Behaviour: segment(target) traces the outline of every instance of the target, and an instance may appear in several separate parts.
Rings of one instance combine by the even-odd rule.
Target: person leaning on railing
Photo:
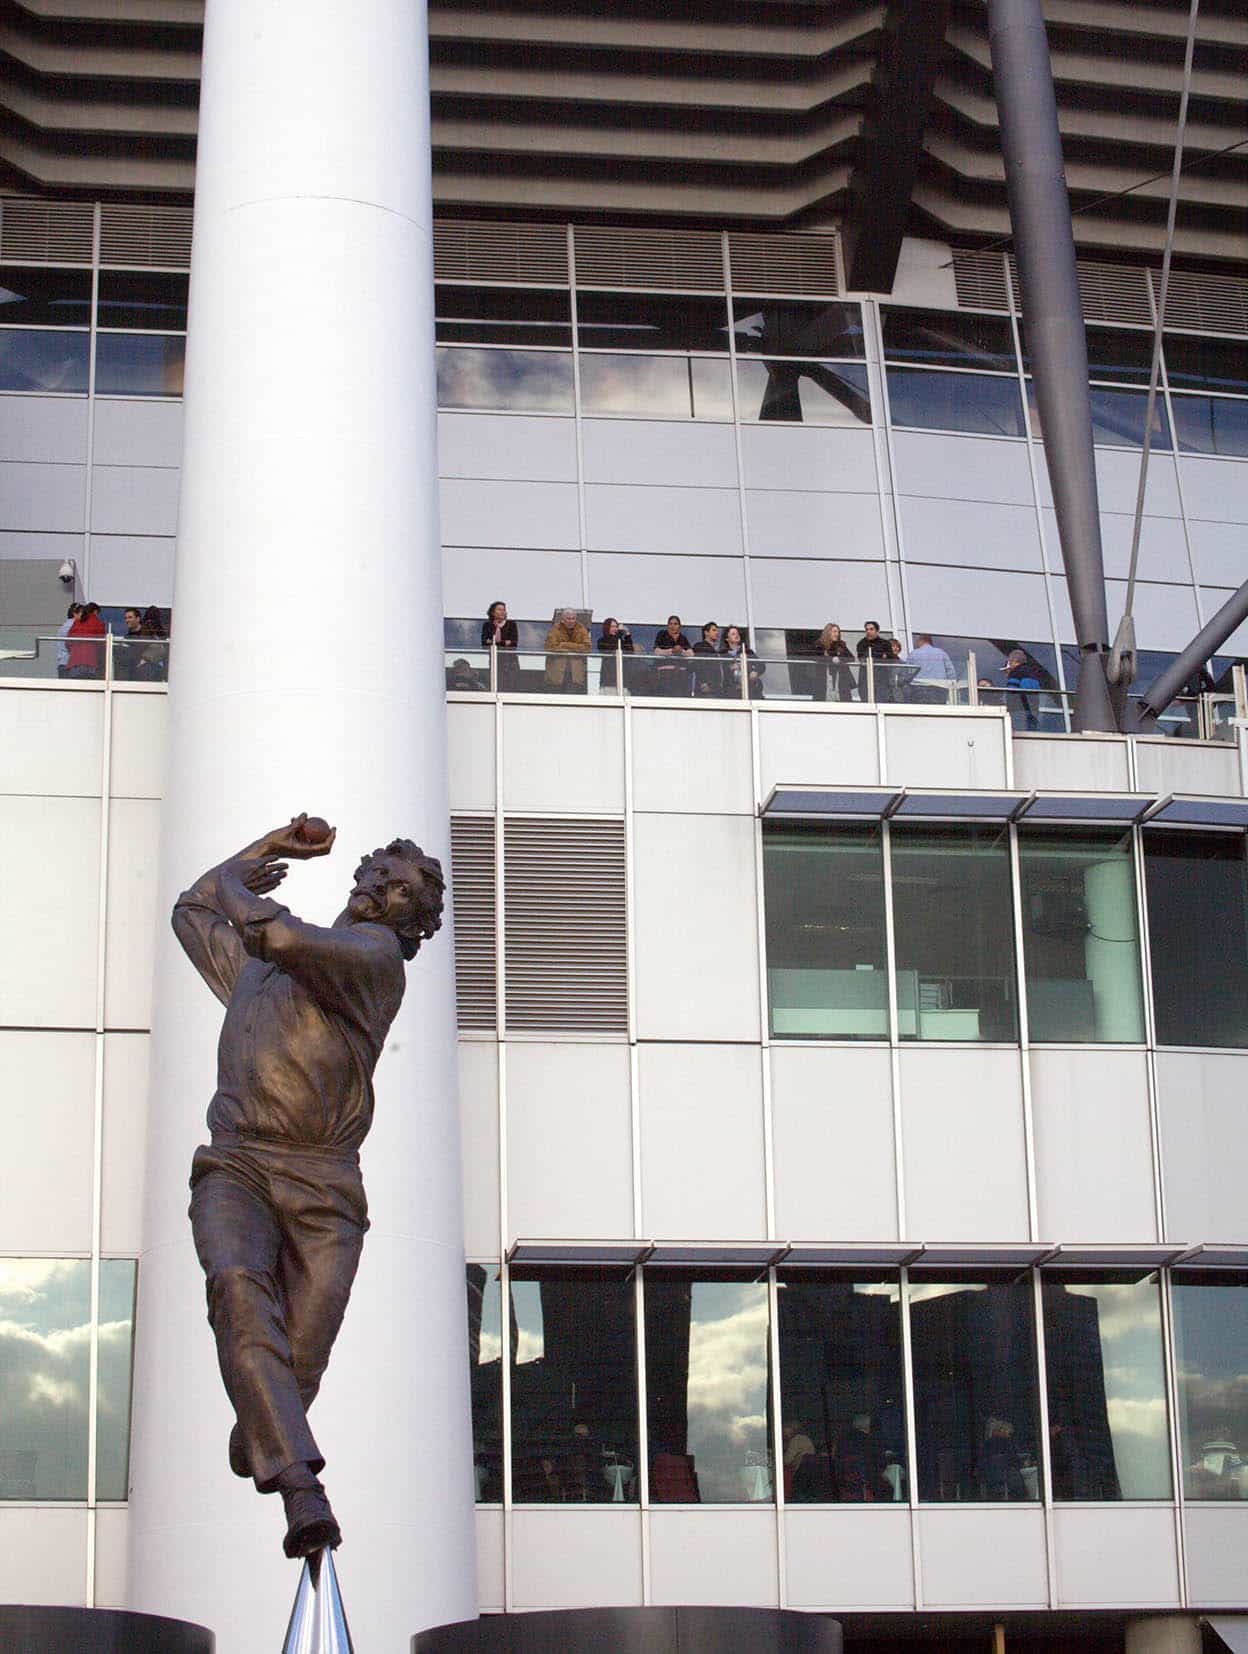
[[[578,621],[574,610],[565,607],[547,633],[545,647],[548,652],[545,670],[547,688],[554,692],[585,694],[587,685],[586,657],[591,647],[591,637],[585,626]]]
[[[518,647],[518,630],[516,622],[508,618],[506,603],[501,600],[496,600],[490,604],[481,629],[481,647],[500,651],[496,657],[497,665],[496,687],[500,690],[514,687],[518,680],[519,662],[515,654],[503,654],[501,651],[515,651]]]
[[[634,654],[634,644],[630,632],[625,629],[615,617],[607,617],[604,621],[597,647],[604,655],[599,686],[603,691],[614,690],[619,687],[617,672],[617,659],[620,654]],[[625,674],[625,685],[629,681]]]
[[[823,663],[816,671],[813,699],[851,701],[854,697],[855,673],[849,664],[855,657],[842,638],[839,624],[830,621],[824,627],[817,641],[815,651]]]
[[[65,676],[72,679],[94,679],[103,675],[106,628],[96,603],[88,602],[83,605],[81,614],[72,623],[66,635],[68,654]]]

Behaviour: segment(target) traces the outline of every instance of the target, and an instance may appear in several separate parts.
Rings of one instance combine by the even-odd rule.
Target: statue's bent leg
[[[309,1429],[292,1360],[279,1274],[282,1234],[278,1216],[266,1196],[268,1155],[215,1147],[198,1150],[192,1177],[191,1221],[197,1252],[206,1277],[209,1320],[215,1334],[222,1377],[237,1416],[246,1455],[258,1489],[271,1492],[282,1470],[303,1463],[318,1471],[323,1464]]]

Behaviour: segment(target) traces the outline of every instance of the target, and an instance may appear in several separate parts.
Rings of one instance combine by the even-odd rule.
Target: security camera
[[[69,586],[73,584],[75,579],[75,567],[73,562],[69,560],[63,560],[58,570],[58,578],[64,585]]]

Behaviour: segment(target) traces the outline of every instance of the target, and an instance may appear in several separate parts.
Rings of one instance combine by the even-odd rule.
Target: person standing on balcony
[[[824,664],[817,668],[813,699],[851,701],[854,695],[855,677],[852,669],[848,664],[854,657],[841,635],[838,623],[829,622],[824,627],[816,644],[816,652]]]
[[[490,604],[481,632],[481,643],[483,648],[491,648],[501,651],[515,651],[518,647],[518,630],[516,622],[508,617],[506,604],[500,599]],[[519,663],[517,656],[500,653],[497,658],[497,686],[500,690],[514,688],[518,680]]]
[[[72,623],[67,634],[68,644],[68,658],[65,676],[72,679],[94,679],[103,676],[106,628],[95,602],[87,602],[82,607],[81,613]]]
[[[591,648],[591,639],[588,630],[577,618],[576,611],[571,608],[563,608],[547,634],[544,646],[548,652],[545,670],[546,683],[549,690],[556,693],[586,693],[587,677],[585,657]]]
[[[82,604],[73,603],[68,606],[66,618],[57,628],[57,637],[62,640],[66,638],[75,620],[82,614]],[[68,676],[69,654],[68,645],[63,641],[57,644],[57,674],[60,679]]]
[[[694,668],[694,687],[696,695],[718,698],[725,694],[725,670],[722,662],[717,658],[719,651],[720,628],[716,622],[710,621],[702,625],[700,641],[692,647],[692,655],[700,657],[713,657],[701,659]]]
[[[597,644],[598,650],[604,654],[599,687],[604,691],[617,689],[620,685],[617,675],[617,659],[622,653],[634,654],[634,645],[631,635],[615,617],[608,617],[603,623],[602,632]],[[627,675],[623,683],[629,687]]]
[[[748,693],[750,698],[763,698],[762,678],[765,668],[757,659],[741,628],[730,624],[726,629],[720,652],[724,657],[725,689],[730,695],[739,696],[741,692],[741,675],[744,662],[748,680]]]
[[[683,662],[692,657],[693,649],[683,631],[680,616],[673,614],[668,617],[666,625],[655,637],[654,652],[658,658],[656,666],[657,691],[660,695],[683,696],[689,694],[690,672]]]
[[[949,654],[934,643],[930,634],[915,634],[915,645],[906,657],[907,664],[920,667],[909,690],[909,698],[916,703],[947,704],[949,700],[948,688],[956,681],[956,670]]]

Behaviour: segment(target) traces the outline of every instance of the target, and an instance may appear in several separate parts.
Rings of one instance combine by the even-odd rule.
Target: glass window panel
[[[824,425],[870,424],[871,418],[867,371],[865,365],[846,363],[738,360],[737,369],[742,420],[803,422]]]
[[[189,277],[185,274],[123,271],[100,271],[97,306],[97,325],[102,328],[121,328],[143,330],[185,330],[187,325],[187,301]]]
[[[897,1279],[858,1281],[825,1275],[780,1280],[778,1298],[784,1483],[786,1503],[896,1502],[906,1500],[904,1385],[901,1354],[900,1291]]]
[[[1146,882],[1156,1037],[1159,1044],[1218,1047],[1248,1047],[1248,880],[1245,875],[1244,838],[1242,834],[1148,831],[1144,835]]]
[[[1108,380],[1147,387],[1150,376],[1153,344],[1151,332],[1147,331],[1088,326],[1085,331],[1090,380]],[[1032,356],[1027,346],[1025,322],[1020,322],[1020,342],[1022,346],[1024,371],[1030,373],[1032,366]]]
[[[969,827],[922,829],[895,822],[890,832],[899,1027],[902,1039],[1015,1041],[1017,1037],[1013,916],[1008,835],[1001,829]]]
[[[1036,831],[1024,827],[1018,835],[1029,1031],[1033,1041],[1142,1043],[1144,1037],[1143,1002],[1131,833]]]
[[[1122,390],[1093,385],[1089,389],[1093,439],[1098,445],[1142,447],[1147,400],[1147,390]],[[1169,429],[1163,399],[1159,391],[1154,405],[1151,450],[1168,450],[1171,446]],[[1043,435],[1033,381],[1027,380],[1028,404],[1034,435],[1041,440]]]
[[[490,409],[535,412],[573,413],[573,375],[571,353],[454,347],[437,348],[438,407],[446,409]]]
[[[1229,397],[1199,396],[1185,394],[1172,397],[1173,413],[1181,451],[1243,458],[1248,456],[1248,399],[1238,400]]]
[[[1174,1315],[1177,1397],[1181,1442],[1183,1493],[1187,1500],[1242,1500],[1248,1497],[1248,1279],[1241,1275],[1202,1275],[1189,1271],[1174,1272],[1172,1294]]]
[[[733,330],[737,353],[808,357],[861,357],[865,354],[860,306],[839,303],[740,297],[733,299]]]
[[[480,1264],[467,1265],[467,1296],[469,1367],[473,1444],[474,1491],[476,1502],[501,1503],[503,1496],[502,1376],[501,1293],[497,1270]]]
[[[1167,333],[1164,342],[1166,368],[1171,388],[1203,389],[1212,392],[1222,391],[1248,395],[1248,340]]]
[[[1009,317],[885,307],[882,311],[884,354],[889,361],[1016,372],[1016,356]]]
[[[645,1275],[645,1335],[650,1498],[653,1503],[716,1503],[771,1502],[773,1498],[769,1379],[769,1323],[767,1286],[757,1282],[683,1275],[668,1277],[652,1270]]]
[[[728,352],[727,300],[722,297],[577,290],[577,323],[579,343],[582,349]]]
[[[886,371],[892,421],[894,425],[1016,437],[1025,435],[1017,381],[1011,378],[891,367]]]
[[[87,1495],[87,1476],[90,1295],[90,1264],[84,1260],[0,1259],[0,1499],[82,1500]]]
[[[732,415],[730,364],[725,360],[689,357],[582,354],[580,361],[581,396],[584,413],[683,418],[731,419]]]
[[[1017,1281],[911,1281],[907,1292],[911,1334],[919,1498],[931,1502],[1026,1501],[1039,1499],[1038,1396],[1031,1279],[1027,1276]]]
[[[797,825],[768,830],[764,837],[767,967],[771,1033],[773,1037],[888,1038],[888,999],[881,833],[878,828],[865,826],[814,827]]]
[[[0,327],[0,390],[53,392],[83,394],[88,388],[90,335],[87,331],[78,332],[57,330],[39,331]]]
[[[0,265],[0,322],[7,324],[22,324],[59,326],[90,325],[92,279],[90,270],[82,270]]]
[[[128,1497],[128,1470],[130,1435],[132,1363],[137,1264],[131,1259],[104,1259],[100,1265],[97,1411],[96,1488],[97,1499],[121,1501]]]
[[[638,1436],[634,1288],[631,1278],[586,1271],[513,1272],[511,1280],[513,1342],[511,1388],[513,1499],[519,1503],[576,1502],[628,1502],[637,1499]]]
[[[95,391],[102,394],[143,395],[176,397],[182,395],[186,338],[180,335],[128,334],[97,334]]]
[[[572,342],[570,296],[567,290],[479,287],[438,284],[436,288],[436,340],[441,344],[541,345],[570,347]]]
[[[1053,1498],[1060,1501],[1170,1498],[1171,1483],[1159,1289],[1156,1278],[1135,1282],[1045,1275],[1043,1293],[1049,1440]]]

